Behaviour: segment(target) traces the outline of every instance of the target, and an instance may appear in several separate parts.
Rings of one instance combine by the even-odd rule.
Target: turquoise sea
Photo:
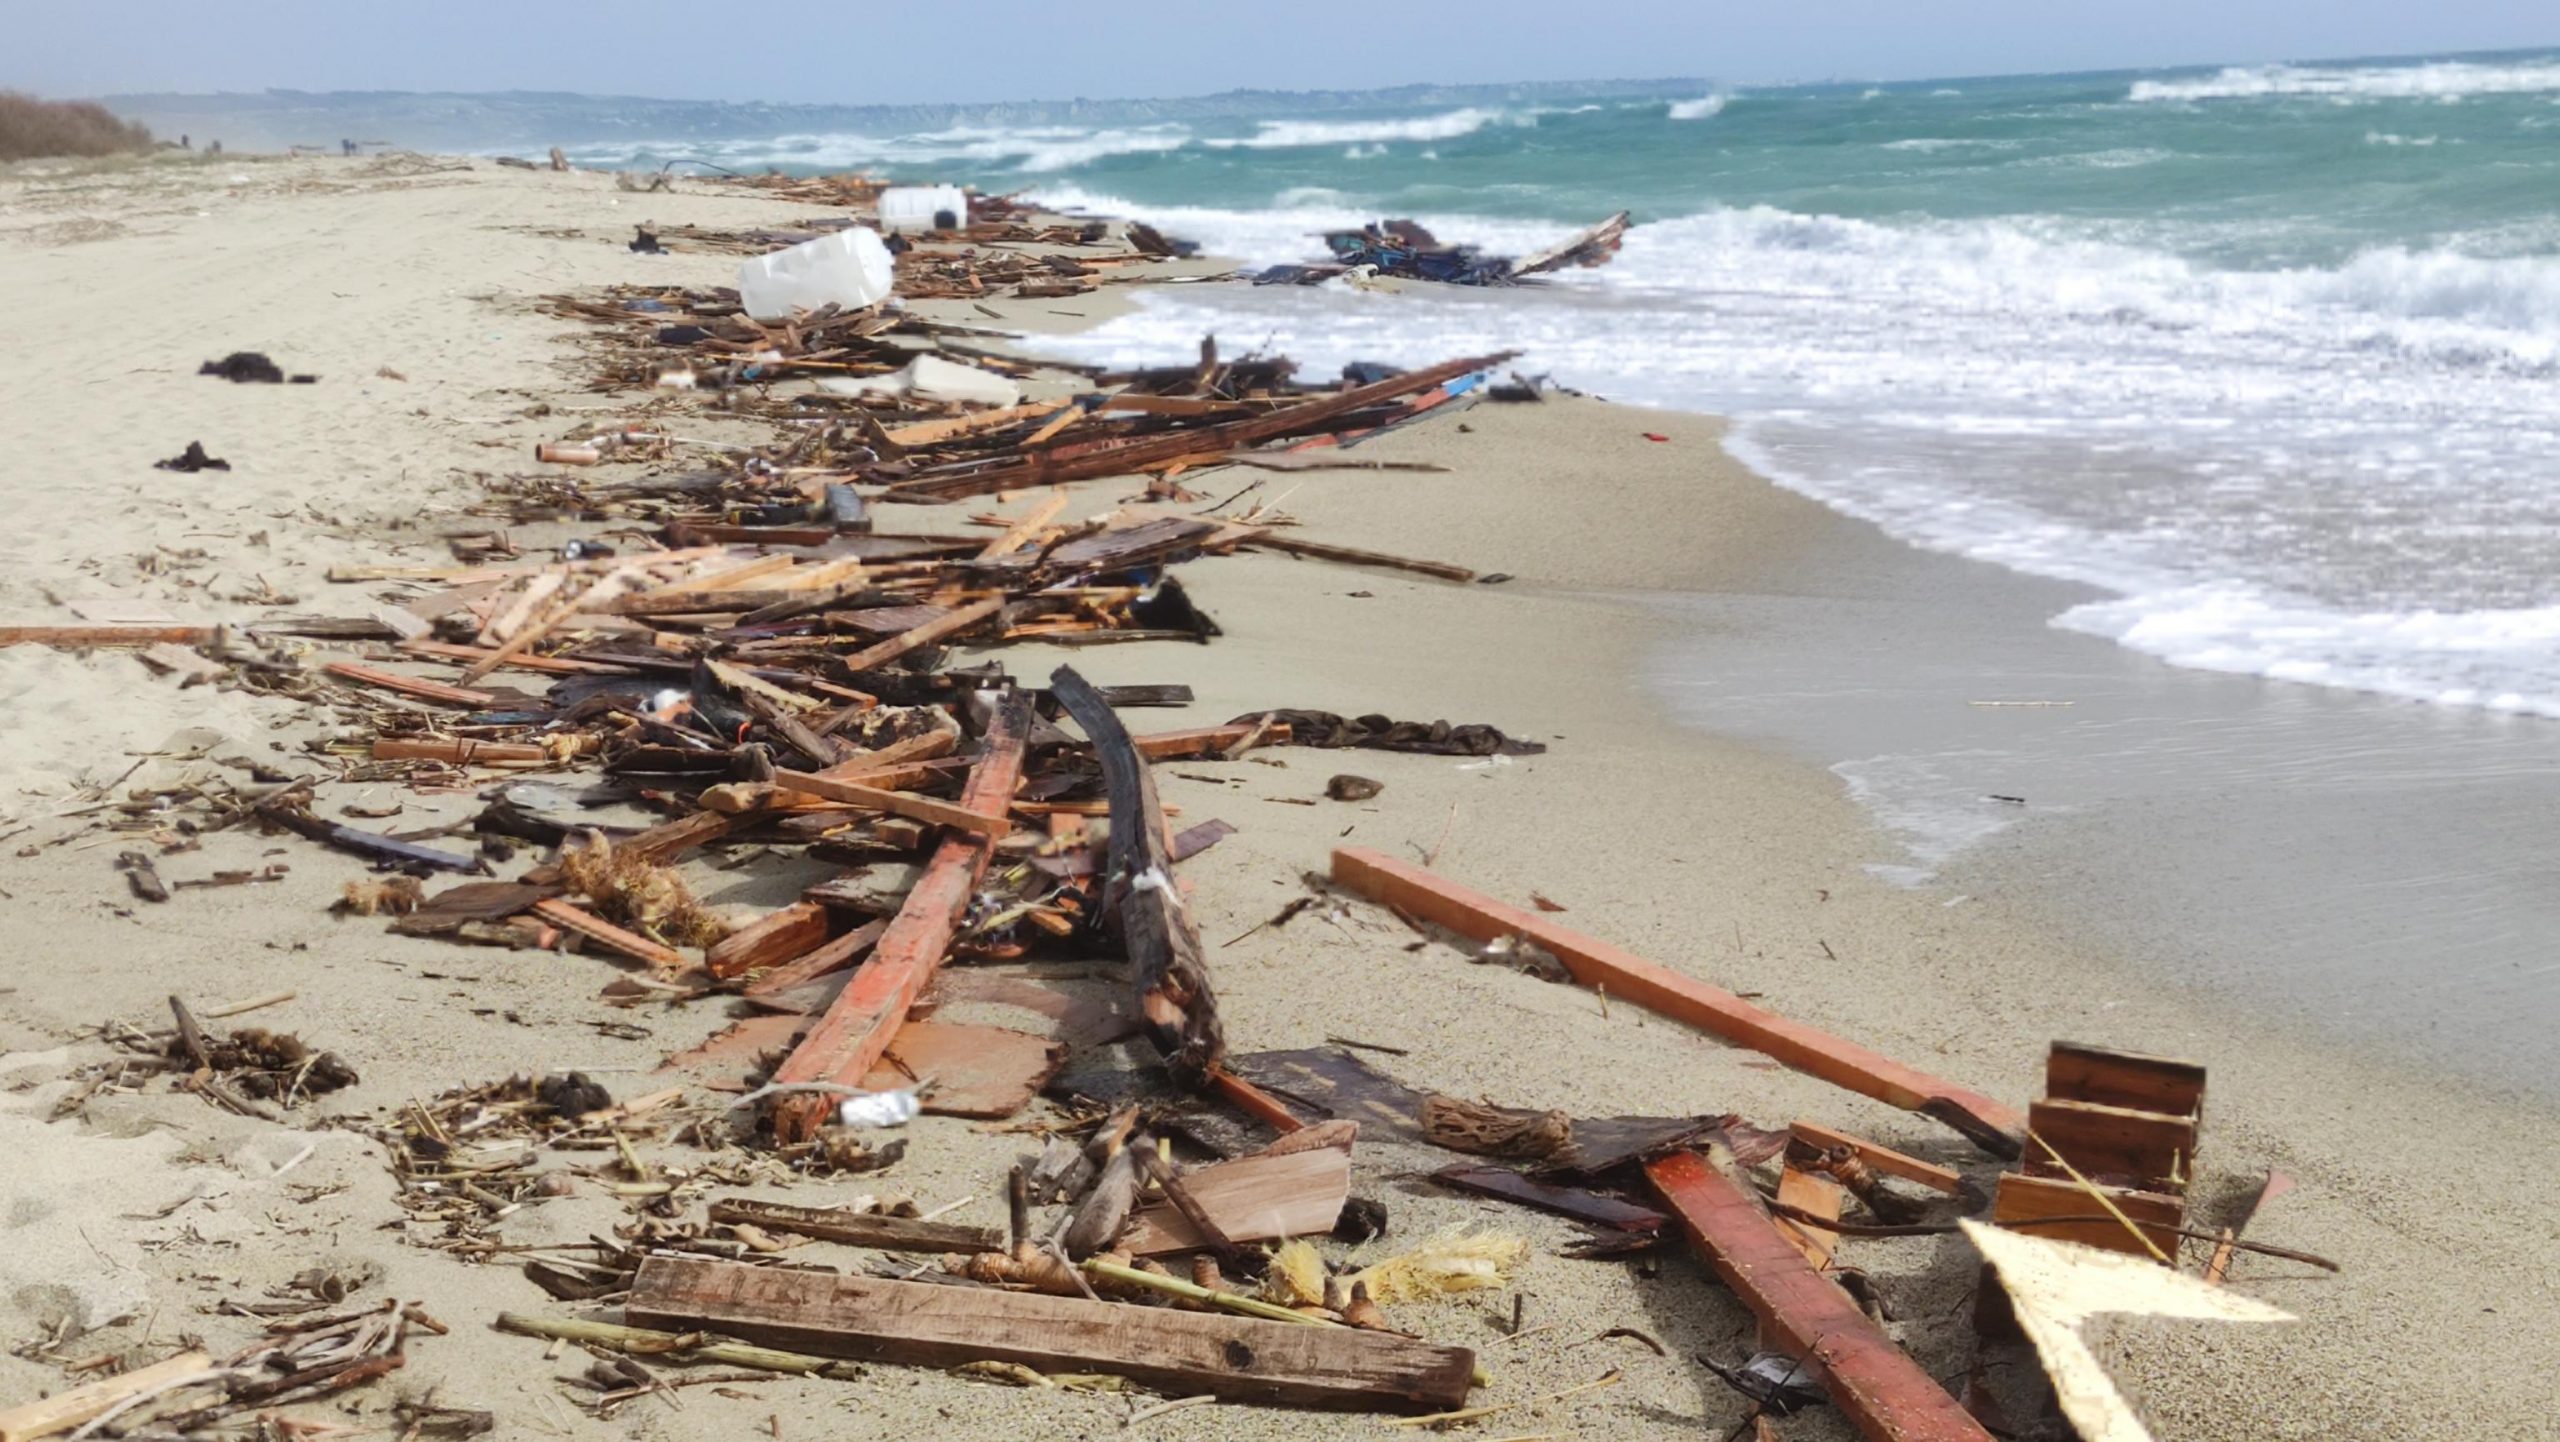
[[[1290,108],[1287,97],[987,117],[924,128],[707,126],[572,147],[582,162],[651,167],[676,159],[955,181],[1148,220],[1254,264],[1318,257],[1311,231],[1371,217],[1417,215],[1447,238],[1521,250],[1625,207],[1639,221],[1618,263],[1537,290],[1404,292],[1196,286],[1149,293],[1141,312],[1066,343],[1085,354],[1186,354],[1204,331],[1325,366],[1356,358],[1415,363],[1494,346],[1525,346],[1524,370],[1618,399],[1733,416],[1733,450],[1773,478],[1917,543],[2100,587],[2108,596],[2053,618],[2174,662],[2466,706],[2560,715],[2560,180],[2560,51],[1874,85],[1549,87]]]

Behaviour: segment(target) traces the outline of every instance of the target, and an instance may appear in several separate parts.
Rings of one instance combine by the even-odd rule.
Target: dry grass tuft
[[[45,101],[21,92],[0,91],[0,162],[52,157],[94,157],[152,150],[154,143],[150,130],[140,124],[122,120],[95,101]]]
[[[590,899],[604,917],[670,945],[708,946],[726,934],[727,927],[698,903],[674,870],[616,851],[601,832],[589,832],[584,846],[564,847],[560,863],[563,879],[572,890]]]

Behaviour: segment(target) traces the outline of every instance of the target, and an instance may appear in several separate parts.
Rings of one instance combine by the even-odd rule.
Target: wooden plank
[[[534,914],[563,929],[574,932],[619,953],[666,970],[679,970],[687,965],[685,958],[673,949],[611,923],[593,913],[557,897],[537,902],[532,909]]]
[[[2128,1108],[2046,1098],[2030,1104],[2030,1131],[2085,1176],[2095,1180],[2165,1194],[2183,1194],[2192,1176],[2198,1125],[2196,1119]],[[2069,1174],[2039,1147],[2030,1147],[2023,1158],[2025,1172],[2034,1176],[2065,1177]]]
[[[997,596],[949,612],[934,620],[845,657],[842,665],[849,671],[857,672],[876,668],[922,647],[962,633],[995,616],[1006,603]]]
[[[1680,1223],[1691,1245],[1761,1323],[1764,1344],[1800,1358],[1863,1435],[1877,1442],[1989,1442],[1989,1435],[1932,1377],[1901,1351],[1843,1289],[1804,1260],[1745,1184],[1693,1153],[1678,1152],[1644,1163],[1646,1175]]]
[[[373,741],[370,756],[375,761],[419,760],[461,765],[539,765],[555,763],[556,758],[543,746],[526,743],[491,742],[449,737],[424,737],[416,738],[384,738]]]
[[[957,922],[981,880],[992,853],[991,839],[966,830],[948,831],[874,951],[813,1030],[774,1075],[779,1083],[829,1082],[857,1086],[879,1060],[925,986],[942,964]],[[1016,690],[1001,697],[961,803],[981,816],[1003,818],[1019,782],[1033,720],[1029,693]],[[810,1140],[832,1109],[823,1094],[778,1097],[772,1113],[773,1132],[785,1143]]]
[[[1274,1156],[1257,1156],[1211,1165],[1183,1175],[1182,1184],[1231,1242],[1265,1241],[1329,1232],[1338,1220],[1350,1190],[1349,1148],[1322,1147]],[[1139,1210],[1118,1246],[1136,1256],[1200,1250],[1211,1244],[1176,1208],[1166,1203]]]
[[[815,796],[842,805],[868,808],[999,839],[1011,830],[1011,822],[1005,814],[987,815],[971,808],[907,793],[785,770],[776,772],[773,784],[784,791]]]
[[[1840,1219],[1846,1189],[1827,1176],[1803,1171],[1790,1164],[1782,1167],[1776,1193],[1778,1202],[1803,1212],[1835,1222]],[[1773,1218],[1782,1232],[1816,1270],[1827,1271],[1834,1269],[1840,1231],[1790,1216]]]
[[[2153,1254],[2087,1190],[2073,1181],[2009,1173],[2001,1175],[1995,1194],[1991,1221],[2038,1237],[2069,1241],[2136,1256],[2149,1257]],[[2105,1196],[2167,1256],[2177,1257],[2185,1211],[2180,1199],[2134,1190],[2101,1186]],[[2065,1216],[2076,1220],[2048,1225],[2020,1225]]]
[[[1962,1179],[1956,1171],[1915,1158],[1893,1149],[1801,1119],[1790,1124],[1792,1136],[1817,1150],[1826,1151],[1847,1147],[1876,1172],[1927,1187],[1950,1196],[1962,1195]]]
[[[729,1225],[739,1224],[881,1250],[941,1252],[977,1252],[1003,1249],[1006,1235],[999,1229],[829,1208],[817,1208],[742,1198],[713,1200],[708,1213],[710,1222]]]
[[[489,707],[497,699],[486,692],[426,680],[348,661],[330,661],[323,666],[325,673],[359,684],[392,691],[420,699],[474,707]]]
[[[770,997],[817,979],[853,961],[876,944],[888,925],[887,919],[876,919],[753,976],[743,993],[752,998]]]
[[[1282,745],[1290,742],[1291,734],[1288,724],[1276,723],[1266,728],[1258,728],[1257,723],[1239,723],[1209,727],[1190,728],[1137,735],[1132,740],[1140,755],[1151,761],[1221,755],[1261,731],[1256,745]]]
[[[665,863],[685,852],[725,837],[750,818],[705,810],[655,825],[622,841],[616,849],[646,861]]]
[[[28,1442],[70,1431],[98,1417],[128,1399],[144,1396],[186,1378],[215,1372],[209,1357],[202,1351],[187,1351],[135,1370],[93,1381],[57,1394],[0,1410],[0,1442]]]
[[[1050,416],[1064,407],[1062,402],[1039,402],[917,423],[888,430],[886,434],[891,443],[900,447],[919,447],[1002,429],[1022,422]]]
[[[571,658],[519,654],[502,660],[502,667],[558,674],[636,674],[629,666]],[[398,649],[406,653],[443,660],[478,661],[497,655],[496,648],[422,640],[401,642]]]
[[[1414,572],[1457,582],[1473,581],[1477,574],[1474,570],[1454,564],[1403,557],[1344,546],[1315,542],[1266,530],[1244,541],[1246,545],[1304,557],[1341,563]]]
[[[785,906],[729,934],[706,950],[706,965],[715,977],[728,979],[762,968],[771,968],[826,944],[832,925],[828,909],[804,901]]]
[[[1299,1406],[1427,1411],[1451,1408],[1466,1399],[1475,1353],[1387,1333],[1049,1296],[651,1256],[643,1261],[624,1311],[634,1324],[680,1331],[702,1329],[795,1351],[943,1368],[975,1361],[1014,1362],[1045,1373],[1101,1371],[1118,1374],[1176,1395],[1212,1394],[1227,1400]]]
[[[2206,1068],[2193,1062],[2057,1041],[2049,1051],[2045,1095],[2054,1099],[2131,1108],[2173,1116],[2200,1116],[2206,1081]]]
[[[1744,1001],[1734,994],[1455,883],[1423,868],[1366,848],[1342,848],[1333,852],[1332,878],[1337,884],[1480,943],[1508,936],[1526,938],[1556,956],[1580,984],[1604,988],[1607,995],[1688,1023],[1844,1088],[1942,1121],[1994,1155],[2012,1159],[2020,1155],[2025,1118],[2007,1105]]]
[[[1069,501],[1068,493],[1062,488],[1053,488],[1052,494],[1036,508],[1011,524],[980,553],[979,559],[988,560],[1011,554],[1018,550],[1065,509]]]
[[[1103,769],[1110,818],[1108,863],[1117,882],[1104,898],[1115,931],[1126,948],[1137,989],[1141,1019],[1176,1076],[1197,1086],[1218,1069],[1225,1053],[1224,1040],[1197,925],[1175,891],[1169,837],[1149,765],[1115,712],[1077,671],[1062,666],[1051,677],[1052,693],[1085,733]]]
[[[166,625],[25,625],[0,627],[0,647],[30,644],[61,648],[143,646],[166,642],[187,645],[204,645],[216,640],[219,628],[212,626]]]
[[[883,1058],[862,1083],[869,1091],[904,1089],[930,1076],[935,1084],[922,1098],[923,1110],[935,1114],[990,1119],[1012,1116],[1028,1105],[1065,1060],[1065,1048],[1040,1035],[987,1025],[910,1020],[900,1028]]]

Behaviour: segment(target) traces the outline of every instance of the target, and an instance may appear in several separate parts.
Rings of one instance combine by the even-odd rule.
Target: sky
[[[2404,54],[2560,45],[2560,8],[2546,0],[1986,0],[1610,0],[1598,6],[1494,0],[1364,5],[1061,4],[1054,0],[836,0],[707,5],[691,0],[567,4],[533,0],[238,0],[84,0],[28,4],[8,21],[0,85],[50,96],[260,90],[543,90],[707,100],[866,103],[1187,96],[1238,88],[1363,89],[1410,83],[1692,77],[1739,85],[1829,79],[1880,80]]]

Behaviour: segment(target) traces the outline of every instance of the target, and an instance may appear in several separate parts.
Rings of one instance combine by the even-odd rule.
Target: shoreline
[[[2556,1401],[2546,1378],[2500,1373],[2485,1390],[2471,1362],[2551,1341],[2555,1241],[2537,1230],[2538,1188],[2508,1162],[2560,1144],[2552,1117],[2276,1039],[2063,947],[1999,898],[1956,909],[1868,874],[1885,840],[1819,763],[1680,726],[1641,678],[1676,623],[1623,597],[1628,586],[1742,597],[1814,593],[1796,574],[1855,525],[1732,464],[1712,420],[1560,398],[1535,406],[1484,405],[1372,441],[1368,455],[1443,461],[1451,473],[1265,477],[1314,539],[1458,561],[1516,579],[1464,587],[1263,554],[1215,562],[1193,584],[1227,634],[1199,650],[1011,648],[999,654],[1023,677],[1069,658],[1100,684],[1188,679],[1200,722],[1283,705],[1492,723],[1553,748],[1503,767],[1376,753],[1285,752],[1286,767],[1204,781],[1166,774],[1165,799],[1241,829],[1193,869],[1204,933],[1221,942],[1262,922],[1336,841],[1434,848],[1449,876],[1504,895],[1550,894],[1576,925],[1992,1093],[2024,1099],[2055,1036],[2191,1055],[2213,1069],[2200,1213],[2272,1163],[2304,1184],[2252,1232],[2346,1261],[2337,1280],[2243,1267],[2240,1283],[2304,1314],[2298,1326],[2211,1333],[2119,1326],[2101,1350],[2169,1435],[2348,1437],[2529,1431]],[[728,224],[807,211],[737,195],[618,196],[595,178],[471,173],[353,185],[214,199],[208,220],[48,251],[0,240],[0,271],[37,299],[25,356],[0,363],[0,396],[47,401],[10,435],[27,472],[114,475],[135,508],[30,494],[1,600],[26,615],[78,574],[42,553],[129,556],[146,539],[182,548],[213,505],[239,521],[216,560],[326,608],[329,561],[436,555],[435,530],[385,495],[468,503],[470,470],[504,468],[571,409],[617,409],[563,384],[566,326],[519,302],[634,274],[612,231],[642,218]],[[620,1091],[720,1019],[652,1010],[645,1039],[588,1035],[601,967],[574,957],[516,960],[390,937],[322,910],[352,866],[300,849],[280,884],[185,894],[177,911],[115,915],[111,851],[57,848],[12,869],[0,927],[55,966],[15,969],[0,1002],[0,1082],[29,1085],[34,1116],[0,1103],[0,1130],[29,1162],[12,1185],[41,1204],[0,1276],[0,1321],[22,1336],[39,1321],[26,1290],[97,1271],[84,1240],[146,1306],[192,1324],[209,1295],[182,1272],[289,1275],[307,1244],[259,1247],[252,1129],[181,1096],[117,1097],[104,1122],[44,1124],[40,1108],[80,1027],[152,1014],[169,990],[225,999],[294,984],[303,997],[277,1019],[360,1060],[357,1111],[552,1059],[592,1066]],[[1411,1050],[1396,1070],[1412,1083],[1583,1113],[1738,1110],[1767,1125],[1809,1115],[1933,1157],[1961,1157],[1942,1132],[1665,1024],[1392,935],[1314,916],[1212,954],[1230,1033],[1259,1048],[1318,1044],[1329,1030]],[[1505,1349],[1499,1401],[1586,1383],[1600,1361],[1567,1345],[1636,1316],[1673,1346],[1670,1360],[1623,1349],[1631,1383],[1550,1422],[1574,1435],[1664,1435],[1739,1415],[1687,1352],[1732,1353],[1740,1310],[1684,1259],[1648,1282],[1626,1267],[1556,1259],[1560,1225],[1403,1187],[1389,1191],[1405,1236],[1468,1220],[1529,1234],[1539,1250],[1523,1283],[1560,1327],[1547,1345]],[[477,1324],[540,1297],[512,1271],[463,1267],[381,1233],[383,1168],[354,1134],[336,1131],[296,1179],[349,1187],[302,1215],[456,1325],[414,1364],[458,1403],[538,1416],[556,1367]],[[694,1402],[689,1426],[840,1424],[848,1395],[890,1434],[935,1428],[1111,1427],[1107,1405],[883,1368],[855,1394],[794,1382],[747,1403]],[[142,685],[130,657],[43,655],[0,662],[10,702],[78,756],[113,734],[217,715],[201,695]],[[200,312],[114,364],[69,360],[86,317],[72,281],[181,254],[202,257],[186,277],[136,271],[143,298]],[[1011,1144],[928,1118],[893,1185],[991,1220],[983,1184]],[[1904,1305],[1924,1361],[1946,1361],[1970,1276],[1951,1253],[1876,1249],[1871,1262]],[[228,387],[189,375],[197,353],[263,345],[325,372],[319,391]],[[314,233],[351,247],[360,302],[295,311],[290,273]],[[1152,1423],[1153,1436],[1300,1436],[1294,1414],[1214,1408]],[[253,464],[212,485],[148,471],[192,426]],[[795,893],[791,870],[759,862],[727,875],[713,901],[768,906]],[[211,1172],[235,1203],[152,1224],[114,1217],[179,1195]],[[1412,1314],[1417,1330],[1476,1342],[1494,1322],[1465,1298]],[[1386,781],[1375,804],[1299,806],[1337,768]],[[584,1197],[527,1224],[573,1236],[623,1215]],[[139,567],[104,577],[163,603],[202,598]],[[89,1178],[123,1165],[139,1206],[97,1207]],[[92,434],[135,391],[155,418],[134,434]],[[0,1398],[52,1380],[51,1369],[0,1358]],[[709,280],[735,261],[694,255],[639,273]],[[1132,487],[1103,481],[1074,488],[1079,509],[1100,509]],[[469,795],[412,807],[417,825],[470,810]],[[328,544],[305,545],[306,509],[335,514]],[[276,546],[245,539],[280,507]],[[577,1436],[620,1432],[564,1413]],[[257,847],[208,843],[203,863]]]

